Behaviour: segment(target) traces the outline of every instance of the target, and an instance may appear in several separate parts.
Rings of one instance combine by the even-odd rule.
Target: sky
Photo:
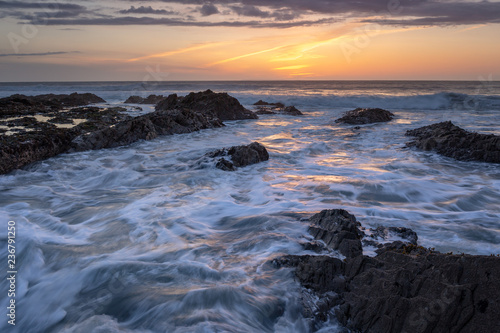
[[[500,81],[500,1],[446,0],[216,0],[160,0],[154,1],[120,0],[18,0],[0,1],[0,82],[48,81],[255,80],[476,80],[484,76]]]

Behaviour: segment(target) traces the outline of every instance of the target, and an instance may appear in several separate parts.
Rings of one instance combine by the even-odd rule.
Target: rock
[[[269,105],[271,104],[262,100],[259,100],[259,101],[253,104],[253,105],[260,106]]]
[[[304,114],[294,106],[288,106],[284,108],[283,113],[290,115],[296,116],[300,116]]]
[[[340,253],[347,257],[353,257],[362,254],[362,250],[361,239],[363,235],[359,229],[360,223],[356,221],[355,217],[344,210],[340,209],[336,209],[334,210],[325,210],[311,217],[309,232],[316,239],[323,240],[332,250],[339,250]]]
[[[18,94],[3,98],[0,99],[0,116],[11,116],[30,115],[38,113],[44,113],[58,111],[68,107],[82,106],[94,103],[101,103],[105,102],[103,99],[93,94],[87,93],[81,94],[77,93],[73,93],[69,95],[60,95],[50,94],[34,96],[27,96]]]
[[[375,123],[380,122],[387,122],[393,119],[394,115],[389,111],[377,108],[370,108],[366,109],[360,108],[350,111],[346,112],[343,117],[340,118],[334,121],[337,123],[355,124],[354,125]]]
[[[369,257],[361,255],[349,257],[343,261],[329,256],[286,256],[272,261],[278,267],[296,267],[295,275],[310,296],[304,299],[304,314],[313,318],[313,325],[326,320],[333,309],[338,320],[350,330],[358,332],[475,332],[496,332],[500,313],[500,257],[444,254],[415,245],[398,241],[383,246],[376,257]],[[353,225],[353,216],[344,211],[338,210],[336,215],[341,215],[346,225]],[[413,233],[406,229],[391,230],[414,240]],[[324,216],[334,216],[334,211],[323,211],[315,220],[324,220]],[[386,232],[377,228],[382,234]]]
[[[254,142],[248,145],[236,146],[228,148],[223,148],[207,154],[209,158],[223,157],[217,161],[216,167],[225,171],[233,171],[237,168],[266,161],[269,159],[269,155],[265,147],[261,144],[257,142]],[[225,157],[231,158],[229,162]]]
[[[255,113],[260,115],[273,114],[283,114],[295,116],[300,116],[304,114],[294,106],[286,106],[281,103],[270,103],[260,100],[256,103],[253,104],[259,107]]]
[[[210,90],[207,90],[203,92],[191,93],[184,97],[179,97],[175,94],[170,95],[156,105],[156,111],[164,110],[179,109],[184,108],[203,113],[214,115],[223,121],[228,120],[253,119],[257,119],[258,117],[255,113],[244,108],[235,98],[230,96],[226,93],[215,93]]]
[[[445,156],[464,161],[481,161],[493,163],[500,163],[500,136],[475,133],[469,132],[459,127],[448,121],[426,126],[416,129],[407,131],[405,135],[417,137],[414,141],[407,143],[407,147],[416,147],[420,149],[429,151],[431,150]]]
[[[141,104],[144,100],[144,98],[136,95],[132,95],[134,96],[130,96],[124,103],[129,104]]]
[[[157,111],[128,120],[122,121],[112,126],[87,133],[81,134],[72,141],[70,151],[77,151],[99,149],[116,147],[129,144],[142,139],[146,140],[150,140],[162,135],[167,135],[188,133],[204,129],[224,126],[218,118],[210,117],[205,114],[186,109],[178,110],[171,110]]]
[[[149,96],[145,98],[138,96],[131,96],[123,103],[132,104],[149,104],[154,105],[166,98],[162,95],[149,95]]]
[[[6,121],[14,126],[23,126],[27,129],[12,135],[0,134],[0,156],[2,160],[0,167],[0,173],[6,173],[31,163],[51,157],[66,152],[115,147],[129,144],[141,139],[149,140],[161,135],[187,133],[203,129],[224,126],[217,117],[186,109],[162,111],[158,111],[134,118],[121,112],[127,109],[121,108],[113,108],[103,109],[95,107],[82,107],[64,111],[46,113],[47,116],[53,116],[51,122],[59,124],[71,124],[75,118],[88,120],[72,128],[57,128],[54,124],[47,122],[39,122],[33,117],[27,117]]]

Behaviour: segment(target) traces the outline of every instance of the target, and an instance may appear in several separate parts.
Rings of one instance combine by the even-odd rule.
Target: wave
[[[500,96],[476,95],[472,95],[448,92],[441,92],[441,93],[405,96],[385,95],[367,95],[363,94],[359,95],[342,96],[338,95],[322,96],[301,96],[279,95],[267,95],[264,99],[269,102],[280,102],[289,105],[294,105],[298,107],[311,107],[316,109],[323,108],[333,109],[350,108],[381,108],[393,110],[445,110],[470,111],[493,110],[500,110]],[[250,105],[254,103],[257,97],[253,95],[246,95],[240,94],[239,99],[244,105]]]

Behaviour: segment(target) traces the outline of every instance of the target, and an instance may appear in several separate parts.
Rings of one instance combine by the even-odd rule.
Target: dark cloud
[[[214,27],[243,27],[266,28],[288,28],[298,26],[310,26],[335,22],[331,18],[315,20],[305,20],[290,22],[277,22],[243,21],[225,21],[215,22],[197,21],[183,20],[168,18],[136,17],[129,17],[97,18],[56,19],[47,20],[47,25],[155,25],[178,26]]]
[[[272,17],[271,12],[278,10],[288,10],[288,16],[283,15],[283,19],[288,19],[310,13],[340,16],[345,15],[362,17],[366,15],[384,15],[386,19],[374,20],[369,21],[383,24],[398,25],[456,25],[467,24],[498,23],[500,16],[500,2],[451,0],[443,1],[417,0],[288,0],[215,0],[210,3],[217,5],[226,5],[233,9],[238,15],[265,18]],[[190,4],[203,4],[204,0],[161,0],[162,2]],[[407,17],[412,19],[404,19]]]
[[[120,10],[119,13],[124,14],[133,14],[131,13],[140,14],[152,14],[165,15],[169,15],[178,14],[178,13],[174,11],[170,11],[162,9],[155,9],[150,6],[141,6],[137,8],[133,6],[130,6],[132,7],[126,10]]]
[[[133,0],[134,4],[149,4],[119,11],[120,14],[140,14],[145,17],[116,17],[116,9],[113,14],[109,8],[114,2],[105,0],[106,6],[99,7],[100,2],[88,0],[80,3],[94,3],[92,12],[88,11],[84,6],[67,2],[61,3],[53,1],[44,3],[17,1],[0,1],[0,8],[5,9],[0,16],[10,15],[32,23],[41,22],[52,25],[156,25],[251,27],[275,27],[279,28],[326,23],[355,17],[360,19],[367,18],[364,22],[377,23],[385,25],[443,26],[456,25],[500,23],[500,2],[466,0],[300,0],[157,0],[156,3],[173,3],[185,6],[184,19],[156,18],[152,15],[180,14],[161,9],[153,9],[146,0]],[[218,22],[205,22],[200,16],[207,17],[219,13],[225,14],[217,17]],[[191,19],[186,19],[187,13],[196,13]],[[314,19],[304,19],[311,14],[315,14]],[[223,18],[232,14],[235,18],[227,19]],[[244,17],[253,19],[245,22]]]
[[[204,4],[200,9],[200,14],[201,12],[202,16],[208,16],[220,13],[217,7],[211,3],[208,4]]]
[[[45,56],[58,55],[74,53],[81,53],[77,51],[68,52],[60,51],[57,52],[53,52],[35,53],[18,53],[4,54],[0,54],[0,57],[19,57],[38,56]]]
[[[80,5],[74,4],[55,2],[33,2],[11,1],[0,1],[0,9],[38,9],[55,10],[53,11],[62,10],[67,10],[71,11],[78,10],[82,10],[87,9]]]
[[[254,17],[265,18],[273,18],[277,20],[283,21],[287,21],[295,19],[301,17],[300,13],[289,10],[264,11],[259,8],[255,6],[247,5],[242,6],[230,6],[233,12],[240,16]]]

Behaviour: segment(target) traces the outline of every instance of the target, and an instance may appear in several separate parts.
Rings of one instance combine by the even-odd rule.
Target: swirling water
[[[60,155],[0,177],[1,244],[5,249],[7,221],[16,221],[18,274],[16,296],[18,321],[12,332],[307,332],[310,328],[300,312],[300,288],[290,269],[275,269],[268,261],[285,254],[313,254],[304,250],[302,244],[310,239],[305,218],[322,209],[341,208],[349,210],[366,226],[405,226],[417,231],[421,245],[439,250],[481,254],[500,253],[500,166],[491,164],[457,161],[431,153],[404,148],[406,130],[449,119],[461,127],[485,133],[499,134],[500,110],[500,84],[493,81],[487,89],[475,82],[378,82],[190,82],[158,84],[146,87],[140,83],[70,83],[0,84],[0,97],[16,93],[34,94],[43,93],[94,92],[116,106],[131,94],[178,93],[208,89],[229,92],[247,106],[259,99],[296,104],[306,115],[302,117],[268,115],[256,120],[227,122],[226,127],[144,141],[120,148]],[[268,148],[271,160],[227,173],[207,164],[200,158],[212,149],[259,141]],[[385,107],[398,116],[390,123],[363,126],[359,129],[333,123],[343,112],[357,106]],[[6,278],[0,284],[0,306],[8,306]],[[327,331],[341,330],[333,319],[324,326]],[[2,332],[9,326],[4,318],[0,323]],[[1,261],[6,263],[6,254],[2,252]]]

